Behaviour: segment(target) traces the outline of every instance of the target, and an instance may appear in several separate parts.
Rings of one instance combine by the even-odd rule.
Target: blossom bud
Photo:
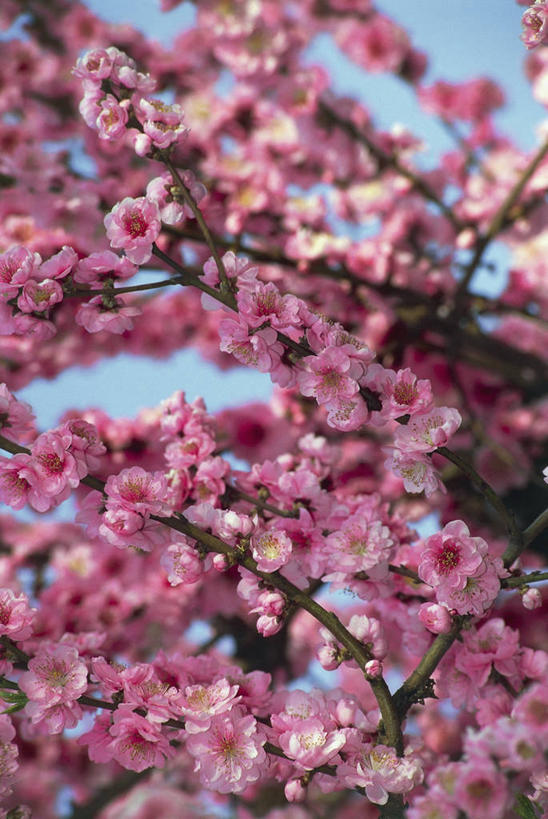
[[[288,802],[299,802],[304,800],[306,793],[306,788],[302,784],[301,779],[291,779],[285,785],[284,790],[285,796]]]
[[[364,669],[367,675],[372,678],[377,678],[381,676],[383,670],[382,663],[378,660],[370,660],[365,664]]]
[[[418,613],[419,618],[425,627],[433,633],[438,634],[450,632],[451,624],[451,615],[446,607],[436,603],[425,603],[420,606]]]
[[[527,588],[522,594],[522,603],[525,609],[532,610],[537,608],[542,605],[542,596],[540,590],[537,588]]]

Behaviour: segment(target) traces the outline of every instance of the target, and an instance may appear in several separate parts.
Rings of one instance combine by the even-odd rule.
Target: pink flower
[[[461,521],[453,521],[444,527],[442,531],[427,538],[424,542],[417,571],[421,580],[438,589],[442,586],[447,589],[460,589],[464,588],[467,578],[475,574],[483,562],[484,557],[488,551],[488,544],[480,537],[471,537],[468,527]]]
[[[384,659],[388,651],[388,646],[382,626],[379,620],[365,615],[353,615],[350,620],[348,627],[349,632],[367,647],[369,651],[375,659],[380,660]]]
[[[186,218],[194,218],[194,213],[189,205],[175,198],[177,187],[173,183],[171,173],[167,172],[153,179],[148,184],[146,190],[146,197],[158,205],[161,220],[166,224],[174,225]],[[202,200],[208,191],[203,184],[197,181],[192,171],[185,170],[179,172],[185,185],[196,203]]]
[[[386,467],[402,478],[405,490],[411,493],[418,493],[424,491],[426,498],[430,497],[433,493],[440,489],[445,494],[446,490],[440,478],[431,461],[427,456],[417,452],[408,453],[398,449],[386,447],[385,451],[390,452],[390,456],[385,463]]]
[[[72,247],[65,245],[60,251],[41,264],[36,276],[39,279],[51,279],[56,280],[66,278],[71,272],[78,261],[78,256]]]
[[[522,595],[522,604],[524,608],[529,610],[533,610],[542,606],[542,594],[538,588],[527,588]]]
[[[95,296],[88,302],[80,306],[75,317],[76,323],[80,325],[90,333],[105,331],[120,334],[133,328],[133,318],[141,314],[141,309],[134,306],[126,306],[121,296],[111,298],[108,307],[106,307],[102,296]]]
[[[177,541],[171,544],[163,553],[160,561],[162,568],[166,571],[168,580],[172,586],[176,586],[182,583],[190,585],[197,582],[202,576],[204,572],[203,564],[196,549],[181,535]]]
[[[37,269],[41,262],[41,258],[38,253],[34,253],[25,247],[21,246],[16,246],[0,255],[0,300],[7,301],[17,296],[21,287],[31,278],[35,276]]]
[[[102,522],[99,527],[99,534],[106,542],[121,548],[131,548],[140,549],[147,552],[152,550],[154,546],[164,544],[166,537],[166,530],[159,524],[149,520],[147,516],[127,509],[121,506],[106,509],[102,517]]]
[[[75,270],[73,277],[74,281],[92,286],[102,286],[104,280],[108,279],[121,280],[125,280],[133,276],[137,271],[137,267],[125,256],[121,257],[109,250],[93,253],[79,261]]]
[[[2,588],[0,591],[0,635],[5,635],[15,641],[22,641],[27,639],[32,635],[35,611],[29,607],[28,601],[25,595],[21,594],[16,596],[12,590],[8,588]]]
[[[487,817],[491,819],[502,819],[506,814],[506,810],[509,806],[509,796],[506,778],[496,767],[490,759],[483,756],[475,756],[471,761],[458,766],[458,775],[454,790],[454,797],[460,809],[471,819],[483,819]]]
[[[32,473],[31,456],[24,454],[18,454],[10,458],[0,456],[0,500],[8,506],[16,510],[22,509],[27,502],[32,503],[31,498],[36,498],[28,478]],[[47,503],[44,509],[49,508]]]
[[[373,363],[368,368],[365,379],[364,384],[378,394],[382,404],[382,408],[378,414],[383,421],[392,418],[397,418],[407,414],[411,415],[428,410],[433,400],[431,385],[429,380],[419,380],[409,368],[404,369],[397,372],[383,367],[379,364]]]
[[[254,290],[242,290],[237,296],[239,312],[249,326],[256,328],[267,322],[274,328],[283,332],[293,331],[301,326],[301,321],[299,315],[299,301],[296,297],[289,295],[282,296],[275,284],[258,282]],[[300,328],[297,332],[297,338],[302,334]]]
[[[130,104],[129,100],[124,100],[120,103],[117,99],[110,94],[108,94],[98,102],[99,112],[96,117],[95,126],[100,139],[107,140],[113,140],[118,139],[124,135],[128,119],[128,109]]]
[[[355,772],[350,772],[348,763],[344,768],[346,785],[364,787],[367,798],[373,803],[382,805],[387,804],[389,793],[405,793],[421,782],[423,776],[419,760],[406,757],[398,757],[393,748],[384,745],[378,744],[369,751],[362,755],[356,766]]]
[[[83,462],[84,467],[80,469],[80,474],[85,474],[96,471],[100,468],[102,456],[106,453],[106,447],[99,438],[96,427],[82,419],[78,418],[67,421],[58,429],[61,434],[68,433],[71,437],[71,442],[69,446],[71,452],[78,461]]]
[[[53,431],[44,433],[38,437],[31,447],[32,463],[32,471],[29,480],[36,492],[52,497],[59,495],[67,488],[75,489],[84,475],[74,455],[69,452],[72,436]]]
[[[52,279],[45,279],[38,282],[31,279],[24,284],[22,291],[17,300],[17,305],[22,312],[30,313],[33,312],[44,312],[56,304],[62,301],[63,297],[63,292],[61,287],[58,282]]]
[[[542,43],[547,41],[548,37],[548,3],[541,0],[535,0],[534,4],[529,7],[523,14],[522,19],[523,30],[521,36],[522,40],[528,49],[534,48]]]
[[[487,557],[474,574],[466,578],[466,582],[462,588],[450,588],[438,589],[436,593],[438,601],[445,604],[459,614],[472,614],[480,617],[489,609],[494,602],[500,590],[500,578],[507,576],[508,572],[504,569],[501,558],[491,558]]]
[[[319,716],[313,716],[301,720],[289,730],[281,733],[278,739],[279,745],[287,756],[295,761],[304,768],[310,770],[318,766],[325,764],[343,748],[346,743],[346,736],[343,730],[328,730]]]
[[[110,49],[96,48],[85,53],[82,57],[78,58],[76,65],[73,69],[72,73],[77,77],[81,79],[90,80],[100,83],[101,80],[109,77],[111,72],[115,56],[113,52],[117,51],[117,49]]]
[[[114,759],[125,768],[131,770],[139,772],[151,767],[162,768],[165,764],[166,759],[172,756],[174,752],[167,738],[162,732],[158,725],[135,713],[132,705],[122,704],[114,712],[113,723],[108,734],[113,738],[108,749]]]
[[[195,758],[195,769],[199,774],[200,782],[206,787],[221,793],[238,793],[246,789],[249,784],[258,780],[264,773],[267,760],[263,747],[266,737],[253,716],[245,713],[244,708],[236,707],[231,710],[230,714],[213,717],[208,731],[192,735],[186,740],[186,750]]]
[[[528,727],[533,735],[545,743],[548,739],[548,684],[544,683],[539,683],[532,686],[516,700],[511,716],[519,722]]]
[[[28,671],[23,672],[19,681],[19,686],[31,702],[35,702],[47,707],[59,704],[69,705],[85,692],[88,686],[87,679],[87,667],[79,658],[77,649],[71,646],[44,642],[39,647],[35,655],[28,663]]]
[[[158,99],[142,97],[134,102],[135,114],[143,126],[144,133],[150,140],[151,144],[160,149],[165,149],[187,134],[188,130],[183,124],[184,112],[179,104],[167,104]]]
[[[222,678],[208,685],[199,684],[185,687],[183,694],[178,700],[178,705],[185,717],[185,728],[189,733],[193,734],[209,730],[214,717],[231,710],[241,699],[238,685],[231,685],[226,678]]]
[[[161,227],[158,206],[144,197],[134,199],[127,197],[113,207],[110,213],[105,216],[104,222],[111,245],[116,248],[123,248],[128,258],[134,263],[139,265],[149,260],[152,254],[152,246],[160,233]]]
[[[452,622],[451,615],[446,607],[435,603],[424,603],[419,607],[418,614],[419,618],[425,627],[434,634],[448,633],[451,627]]]
[[[325,540],[325,552],[328,557],[328,563],[330,571],[350,573],[362,571],[367,572],[381,564],[388,564],[392,553],[394,542],[388,527],[383,525],[380,519],[376,517],[375,510],[366,508],[357,513],[346,518],[340,529],[329,535]]]
[[[352,359],[344,347],[330,347],[315,356],[309,356],[302,359],[302,363],[308,366],[309,371],[299,371],[298,380],[299,388],[303,395],[315,397],[319,404],[325,404],[342,399],[350,399],[359,391],[359,386],[353,375]]]
[[[113,500],[113,506],[119,506],[128,511],[140,513],[159,514],[164,510],[164,504],[167,491],[167,482],[165,476],[162,472],[148,472],[139,466],[122,470],[117,476],[110,475],[105,486],[105,492],[108,497],[107,505],[109,509]]]
[[[257,566],[260,571],[269,572],[275,571],[288,562],[290,558],[292,550],[292,543],[289,537],[282,531],[275,531],[271,530],[253,536],[251,542],[252,554],[257,563]]]
[[[244,364],[255,368],[262,372],[269,372],[278,364],[284,351],[282,344],[277,341],[277,334],[275,330],[269,327],[258,331],[250,335],[247,325],[243,320],[224,319],[219,325],[219,332],[221,340],[220,349],[225,352],[231,353],[237,360]]]
[[[412,452],[433,452],[437,447],[445,446],[455,431],[459,428],[462,418],[457,410],[445,407],[437,407],[428,411],[413,415],[408,424],[400,427],[395,431],[394,442],[396,447],[407,453]]]

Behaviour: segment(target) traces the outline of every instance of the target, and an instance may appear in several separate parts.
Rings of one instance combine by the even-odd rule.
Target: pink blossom
[[[146,196],[148,200],[155,202],[158,206],[161,220],[166,224],[175,225],[185,218],[194,218],[194,214],[190,206],[183,201],[177,187],[174,183],[170,173],[167,172],[153,179],[148,183],[146,190]],[[185,170],[179,172],[184,183],[196,203],[200,202],[208,191],[203,184],[197,181],[192,171]]]
[[[439,590],[440,587],[461,589],[465,586],[467,578],[475,574],[483,563],[484,557],[488,551],[488,544],[480,537],[471,537],[468,527],[461,521],[453,521],[444,527],[442,531],[431,536],[424,541],[417,570],[420,578],[425,582]]]
[[[113,501],[113,507],[119,506],[128,511],[137,513],[160,514],[164,509],[164,503],[167,490],[167,482],[165,476],[162,472],[150,473],[140,467],[132,467],[122,470],[119,474],[108,478],[105,487],[105,492],[108,497],[107,506]]]
[[[227,251],[222,257],[222,261],[227,277],[231,283],[237,285],[238,292],[242,290],[252,291],[256,285],[258,270],[256,264],[245,257],[237,257],[233,251]],[[202,279],[205,283],[212,287],[216,287],[220,282],[217,264],[211,256],[204,265]]]
[[[173,755],[173,749],[170,745],[168,739],[156,724],[135,713],[131,705],[121,704],[114,713],[113,720],[109,733],[112,738],[108,751],[117,762],[127,769],[139,772],[151,767],[163,768],[167,759]]]
[[[295,296],[281,294],[276,286],[271,282],[265,284],[259,281],[253,291],[243,290],[237,294],[237,299],[239,312],[250,327],[256,328],[268,322],[271,327],[294,336],[293,328],[299,328],[301,323],[299,315],[299,301]],[[297,330],[297,338],[301,335],[301,331]]]
[[[185,729],[192,734],[210,730],[212,718],[229,711],[242,699],[238,694],[239,685],[232,685],[224,677],[208,685],[192,685],[185,687],[183,694],[178,700],[178,705],[185,717]]]
[[[351,59],[371,72],[396,71],[400,68],[410,48],[409,42],[405,31],[388,18],[377,13],[371,19],[364,23],[360,23],[355,20],[349,20],[342,23],[338,28],[335,36],[337,44],[346,52]]]
[[[105,306],[103,296],[95,296],[88,302],[81,305],[75,317],[76,323],[83,327],[90,333],[105,331],[117,334],[121,334],[133,327],[133,318],[141,314],[140,308],[133,306],[127,306],[121,296],[110,298],[108,306]]]
[[[270,530],[254,535],[251,541],[252,554],[257,563],[257,566],[260,571],[269,572],[275,571],[288,562],[292,551],[292,543],[289,537],[282,531],[276,531]]]
[[[24,711],[25,715],[30,718],[32,724],[38,726],[40,732],[44,732],[50,734],[56,734],[61,733],[66,729],[74,728],[83,716],[83,711],[80,705],[76,702],[58,702],[51,705],[46,701],[29,701],[26,705]]]
[[[302,720],[294,725],[291,729],[280,734],[278,738],[279,745],[287,756],[295,761],[305,769],[310,770],[321,765],[325,764],[343,748],[346,742],[346,736],[343,730],[328,730],[320,717],[314,716]]]
[[[365,509],[356,514],[348,516],[339,530],[332,533],[325,539],[325,550],[331,571],[351,572],[368,571],[382,564],[388,564],[391,556],[394,542],[388,527],[383,525],[381,520],[377,518],[373,509]]]
[[[93,253],[79,261],[76,267],[73,277],[74,281],[92,286],[102,286],[104,280],[112,279],[117,280],[125,280],[133,276],[137,271],[137,267],[125,256],[121,257],[109,250]]]
[[[35,614],[35,610],[30,608],[26,596],[22,594],[16,596],[12,590],[8,588],[2,588],[0,591],[0,635],[5,635],[15,641],[22,641],[27,639],[31,636],[33,629],[33,622]]]
[[[167,535],[165,531],[159,524],[149,520],[147,516],[127,509],[121,506],[106,509],[102,517],[102,521],[98,530],[100,536],[107,542],[120,548],[134,548],[149,552],[156,546],[164,543]]]
[[[348,764],[344,766],[345,780],[348,786],[358,785],[365,788],[365,792],[368,799],[375,804],[384,805],[388,800],[389,793],[405,793],[421,782],[423,776],[419,760],[406,757],[398,757],[393,748],[378,743],[370,751],[362,754],[353,773]]]
[[[40,280],[49,279],[57,280],[66,278],[71,272],[78,261],[78,256],[72,247],[65,245],[60,251],[41,264],[35,277]]]
[[[547,41],[548,37],[548,3],[541,0],[537,0],[523,13],[522,20],[523,29],[521,38],[527,48],[531,49]]]
[[[35,702],[45,707],[49,707],[59,704],[69,705],[85,692],[88,686],[87,679],[87,667],[79,658],[77,649],[68,645],[43,642],[39,647],[35,655],[28,663],[28,671],[23,672],[19,681],[19,685],[31,702]]]
[[[308,371],[302,370],[298,376],[299,388],[303,395],[315,397],[319,404],[324,404],[342,399],[350,399],[359,391],[359,386],[352,374],[354,370],[350,356],[344,347],[329,347],[316,356],[309,356],[302,359],[302,363],[308,366]]]
[[[542,594],[538,588],[526,588],[521,597],[524,608],[529,610],[533,610],[540,607],[542,604]]]
[[[109,49],[97,48],[86,52],[82,57],[78,58],[76,65],[73,69],[73,74],[80,79],[91,80],[98,82],[109,77],[111,72],[117,49]]]
[[[37,269],[41,262],[41,258],[38,253],[34,253],[25,247],[21,246],[16,246],[5,252],[0,255],[0,300],[7,301],[17,296],[19,290],[30,278],[35,276]]]
[[[273,369],[280,359],[284,351],[282,344],[277,341],[277,334],[275,330],[268,327],[258,331],[251,335],[248,330],[247,324],[242,320],[225,319],[219,323],[219,334],[221,339],[220,350],[230,353],[241,363],[255,368],[262,372],[267,372]]]
[[[236,707],[228,714],[213,717],[208,731],[189,736],[186,742],[186,750],[195,758],[195,769],[199,774],[200,782],[206,787],[222,793],[240,793],[251,783],[257,781],[264,772],[267,761],[263,747],[266,737],[254,717],[248,714],[240,707]]]
[[[383,670],[382,663],[378,660],[370,660],[365,663],[364,670],[365,673],[369,678],[376,679],[382,676]]]
[[[501,558],[486,558],[475,573],[467,578],[463,588],[452,587],[437,590],[437,599],[460,614],[473,614],[477,616],[483,615],[493,604],[500,590],[500,578],[507,576],[508,572],[504,569]]]
[[[158,206],[144,197],[134,199],[127,197],[117,203],[104,220],[107,235],[112,246],[116,248],[123,248],[128,258],[133,262],[139,265],[149,260],[152,254],[152,246],[160,233],[161,227]]]
[[[459,428],[462,419],[459,412],[455,409],[444,407],[437,407],[431,410],[413,415],[408,424],[397,429],[394,438],[395,446],[405,452],[432,452],[437,448],[446,445],[453,434]]]
[[[75,489],[86,473],[82,469],[82,462],[79,463],[70,451],[72,436],[61,432],[51,431],[42,434],[36,439],[31,448],[32,464],[32,473],[29,473],[29,480],[32,484],[35,491],[50,497],[54,497],[60,494],[67,488]]]
[[[28,479],[32,473],[31,456],[24,454],[18,454],[10,458],[0,456],[0,500],[8,506],[16,510],[21,509],[32,499],[37,499],[34,491]],[[49,508],[47,502],[44,509]],[[41,505],[39,500],[37,505]]]
[[[97,471],[100,468],[102,456],[106,454],[106,447],[99,438],[97,430],[95,426],[80,418],[76,418],[66,422],[59,428],[59,432],[63,435],[67,432],[71,437],[69,448],[78,462],[83,462],[83,466],[79,470],[79,474],[83,475],[88,473]]]
[[[100,139],[107,140],[113,140],[118,139],[124,135],[128,119],[129,100],[124,100],[120,103],[117,99],[110,94],[108,94],[98,102],[99,112],[96,117],[95,126]]]
[[[548,738],[548,684],[542,682],[533,685],[522,694],[517,700],[513,708],[511,716],[519,722],[527,726],[532,734],[545,743]]]
[[[187,584],[191,584],[195,583],[202,577],[204,570],[203,564],[196,549],[181,535],[179,539],[175,542],[170,544],[166,550],[162,553],[161,562],[162,568],[166,571],[168,580],[172,586],[176,586],[182,583]]]
[[[425,627],[434,634],[448,633],[451,627],[452,621],[450,613],[446,607],[435,603],[424,603],[419,607],[418,614],[419,618]]]
[[[388,646],[382,626],[378,619],[364,615],[353,615],[350,620],[348,627],[349,632],[365,645],[374,658],[380,660],[384,659],[388,651]]]
[[[506,779],[489,758],[476,756],[469,762],[459,766],[457,779],[454,792],[456,802],[470,819],[483,819],[487,816],[491,819],[502,819],[509,804],[509,797]]]
[[[17,300],[17,305],[21,311],[28,313],[45,311],[63,300],[63,292],[61,287],[58,282],[52,279],[45,279],[39,282],[31,279],[25,283]]]
[[[369,417],[369,412],[366,404],[360,395],[354,395],[353,398],[340,398],[327,402],[324,406],[327,411],[327,423],[330,427],[344,432],[353,431],[358,429],[365,424]]]
[[[150,140],[152,145],[160,149],[165,149],[186,135],[188,130],[183,124],[184,112],[179,104],[167,104],[158,99],[142,97],[134,102],[134,110],[137,117],[143,126],[144,133]]]
[[[382,408],[378,414],[383,421],[387,419],[400,417],[404,415],[411,415],[428,410],[432,404],[433,399],[431,385],[429,380],[419,380],[409,368],[397,371],[389,370],[374,362],[368,368],[364,382],[367,387],[378,394],[382,404]]]
[[[440,478],[431,461],[427,456],[417,452],[411,453],[404,452],[398,449],[386,447],[385,451],[390,453],[390,457],[385,461],[385,466],[403,479],[405,490],[410,493],[418,493],[424,491],[426,498],[430,497],[433,493],[440,489],[445,494],[446,490]]]

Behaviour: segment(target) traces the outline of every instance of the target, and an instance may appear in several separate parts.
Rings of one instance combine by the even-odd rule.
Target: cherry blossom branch
[[[502,579],[500,584],[504,588],[516,588],[520,586],[543,581],[548,580],[548,571],[542,571],[538,570],[529,573]]]
[[[382,735],[400,756],[403,752],[403,737],[399,718],[388,687],[383,677],[369,678],[365,671],[365,665],[371,658],[365,646],[347,630],[335,614],[326,610],[312,598],[277,572],[268,573],[258,570],[256,561],[242,550],[228,544],[216,536],[199,528],[182,517],[177,516],[165,517],[152,514],[152,519],[190,537],[201,544],[206,551],[223,554],[231,561],[236,562],[261,579],[268,585],[280,591],[295,605],[307,611],[319,622],[324,625],[357,663],[371,686],[380,708],[382,719]],[[0,447],[13,454],[23,453],[30,454],[30,450],[0,436]],[[82,479],[81,483],[103,493],[105,485],[103,481],[88,475]]]
[[[181,176],[169,157],[166,151],[159,150],[157,153],[159,159],[163,162],[170,172],[175,184],[180,190],[186,204],[190,207],[203,235],[205,241],[215,261],[219,273],[221,293],[228,299],[230,305],[235,309],[235,301],[234,294],[225,269],[224,264],[220,256],[210,231],[205,221],[201,211],[197,203],[185,184]]]
[[[277,516],[287,518],[299,518],[299,513],[298,509],[286,510],[282,510],[275,506],[260,498],[257,498],[232,485],[226,485],[225,493],[237,499],[243,500],[257,507],[258,509],[267,511]]]

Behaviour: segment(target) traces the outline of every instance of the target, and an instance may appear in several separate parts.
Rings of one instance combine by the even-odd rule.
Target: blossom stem
[[[226,272],[224,265],[210,231],[205,221],[202,213],[200,209],[175,166],[165,152],[161,151],[159,153],[163,162],[170,172],[173,178],[174,182],[180,190],[185,203],[190,207],[203,235],[205,241],[213,257],[217,267],[221,284],[221,292],[229,302],[228,306],[235,308],[236,304],[233,291]]]
[[[501,580],[501,586],[504,588],[514,588],[532,583],[548,580],[548,571],[542,571],[534,571],[530,573],[517,576],[512,576]]]
[[[523,534],[523,541],[525,546],[528,546],[544,529],[548,527],[548,508],[546,508],[525,530]]]
[[[277,516],[287,518],[298,518],[299,514],[298,510],[294,509],[290,510],[283,510],[267,502],[255,497],[232,485],[226,485],[226,491],[228,494],[252,504],[259,509],[267,511]]]

